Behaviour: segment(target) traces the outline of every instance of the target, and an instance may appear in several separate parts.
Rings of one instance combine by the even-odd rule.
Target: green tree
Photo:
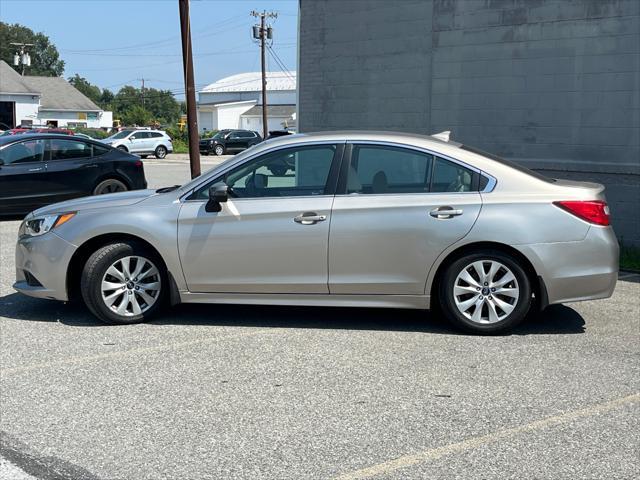
[[[69,83],[95,103],[100,105],[102,101],[102,97],[103,93],[99,86],[91,84],[87,79],[76,74],[68,79]]]
[[[165,126],[175,124],[179,120],[180,112],[180,105],[176,100],[171,91],[165,90],[159,90],[152,88],[145,88],[144,95],[144,100],[141,89],[128,85],[121,88],[109,104],[114,112],[114,118],[120,119],[127,125],[131,124],[130,122],[133,118],[132,113],[135,109],[135,118],[138,120],[143,119],[141,110],[147,112],[148,120],[145,125],[154,122],[158,123]],[[143,125],[136,120],[134,123],[138,125]]]
[[[17,52],[18,48],[10,43],[30,43],[35,45],[27,48],[31,58],[31,66],[25,68],[25,74],[29,75],[44,76],[61,76],[64,71],[64,61],[60,59],[59,53],[56,47],[52,44],[47,36],[42,33],[36,33],[27,27],[17,24],[11,24],[0,22],[0,58],[10,65],[20,73],[22,70],[22,66],[13,66],[13,56]]]
[[[129,108],[123,112],[121,119],[124,123],[124,125],[132,126],[134,125],[141,126],[145,126],[149,125],[152,121],[152,117],[150,113],[141,106],[137,105]]]

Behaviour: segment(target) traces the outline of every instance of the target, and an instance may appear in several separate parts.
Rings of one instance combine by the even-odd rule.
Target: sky
[[[125,84],[139,87],[144,77],[146,87],[173,90],[178,98],[184,98],[178,0],[0,0],[0,20],[7,23],[19,23],[48,36],[65,62],[65,79],[77,73],[98,86],[116,91]],[[190,6],[195,78],[197,90],[219,79],[233,74],[260,70],[260,48],[251,38],[250,28],[257,20],[249,15],[252,10],[278,12],[278,17],[269,21],[274,30],[273,49],[285,67],[290,70],[296,70],[297,20],[298,0],[191,0]],[[282,69],[269,53],[267,59],[268,69],[278,71]]]

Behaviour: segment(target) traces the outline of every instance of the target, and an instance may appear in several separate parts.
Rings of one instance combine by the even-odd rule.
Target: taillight
[[[553,204],[586,221],[597,225],[606,226],[610,225],[610,221],[609,208],[606,202],[602,201],[558,201]]]
[[[135,163],[136,168],[137,167],[141,167],[143,166],[143,162],[141,160],[137,160]]]

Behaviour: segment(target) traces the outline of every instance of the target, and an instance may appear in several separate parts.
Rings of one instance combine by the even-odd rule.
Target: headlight
[[[19,236],[28,236],[33,237],[42,235],[72,219],[76,214],[74,211],[69,213],[54,215],[44,215],[26,219],[22,223],[19,230]]]

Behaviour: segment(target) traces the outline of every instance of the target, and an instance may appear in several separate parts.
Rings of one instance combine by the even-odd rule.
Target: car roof
[[[2,146],[11,143],[15,143],[19,141],[24,141],[40,139],[50,139],[55,138],[68,140],[85,141],[89,140],[94,142],[99,143],[96,139],[90,138],[76,138],[71,135],[56,133],[32,133],[28,135],[13,135],[0,137],[0,146]]]

